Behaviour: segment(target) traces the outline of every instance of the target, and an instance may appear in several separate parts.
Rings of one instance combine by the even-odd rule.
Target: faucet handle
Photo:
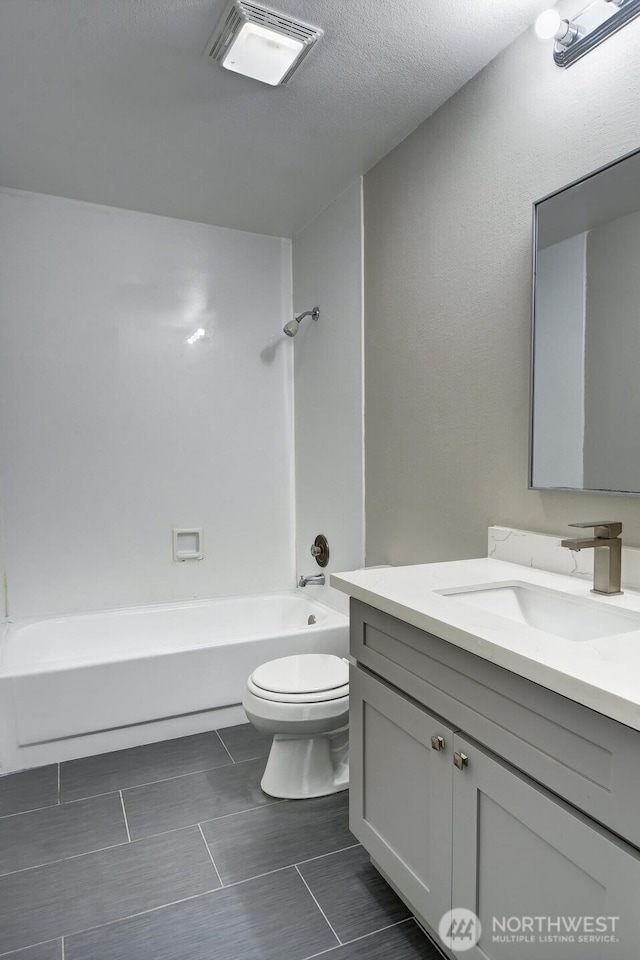
[[[594,528],[596,538],[610,539],[614,539],[621,535],[622,531],[622,523],[615,521],[598,521],[596,522],[579,522],[567,524],[568,526],[585,529]]]

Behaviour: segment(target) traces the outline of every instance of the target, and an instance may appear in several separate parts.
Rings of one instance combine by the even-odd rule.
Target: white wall
[[[640,146],[640,98],[634,94],[640,82],[640,20],[635,20],[565,71],[553,64],[552,44],[538,41],[532,27],[364,177],[366,335],[365,340],[367,562],[410,563],[486,555],[486,527],[496,524],[557,534],[569,531],[565,524],[606,514],[623,522],[625,542],[640,545],[640,501],[636,498],[527,490],[528,456],[532,203],[595,169]],[[569,15],[577,8],[567,3],[561,8]]]
[[[291,314],[290,242],[47,196],[2,190],[0,196],[0,446],[5,536],[4,550],[9,614],[47,614],[125,605],[275,590],[293,585],[292,450],[292,357],[280,330]],[[171,526],[203,526],[205,560],[176,563],[171,559]],[[185,340],[199,326],[211,337],[190,346]]]
[[[321,318],[316,322],[306,318],[289,348],[295,352],[296,562],[298,576],[321,572],[310,552],[310,547],[317,534],[323,533],[329,540],[330,560],[325,573],[362,567],[364,560],[363,419],[362,332],[363,314],[362,285],[362,188],[360,179],[347,189],[293,241],[293,304],[296,315],[319,305]],[[306,588],[311,594],[342,609],[348,609],[348,599],[328,586]]]

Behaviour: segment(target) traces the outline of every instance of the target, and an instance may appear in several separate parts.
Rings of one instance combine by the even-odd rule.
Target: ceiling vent
[[[272,85],[277,85],[286,83],[323,33],[321,29],[302,23],[284,15],[245,0],[232,0],[227,5],[207,47],[207,55],[227,69],[237,72]]]

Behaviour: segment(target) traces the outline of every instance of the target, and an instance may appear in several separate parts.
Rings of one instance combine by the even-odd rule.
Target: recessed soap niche
[[[203,546],[203,533],[202,528],[172,528],[173,560],[177,562],[181,562],[189,560],[202,560],[204,555]]]

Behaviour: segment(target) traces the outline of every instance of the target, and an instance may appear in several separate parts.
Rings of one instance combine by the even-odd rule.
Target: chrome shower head
[[[313,308],[313,309],[305,312],[292,319],[284,326],[283,331],[288,337],[294,337],[298,331],[300,322],[305,316],[311,316],[314,321],[318,320],[320,313],[318,306]]]

